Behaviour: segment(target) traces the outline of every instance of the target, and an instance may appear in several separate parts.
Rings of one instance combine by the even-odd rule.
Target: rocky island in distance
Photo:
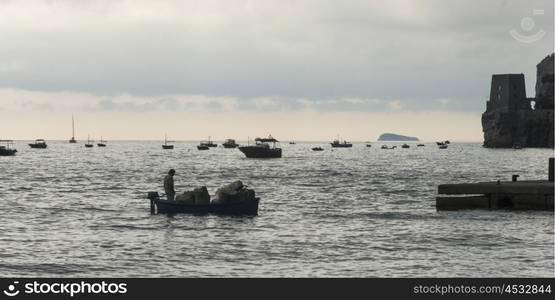
[[[418,141],[420,140],[416,137],[407,136],[390,133],[384,133],[379,136],[378,141]]]

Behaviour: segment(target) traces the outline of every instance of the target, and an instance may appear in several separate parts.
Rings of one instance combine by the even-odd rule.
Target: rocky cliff
[[[536,98],[526,98],[524,88],[524,74],[511,74],[493,75],[490,98],[487,104],[487,109],[482,116],[482,124],[484,135],[484,147],[501,148],[512,147],[516,144],[526,147],[554,147],[554,75],[554,55],[551,54],[540,62],[537,67]]]

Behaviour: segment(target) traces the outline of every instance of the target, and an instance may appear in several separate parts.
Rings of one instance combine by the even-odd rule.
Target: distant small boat
[[[76,143],[76,141],[74,137],[74,118],[72,114],[72,136],[70,140],[69,139],[69,143]]]
[[[197,148],[199,150],[208,150],[210,149],[209,146],[204,145],[200,144],[202,145],[198,145]]]
[[[450,144],[450,142],[451,141],[448,140],[444,141],[444,144]]]
[[[439,149],[447,149],[448,147],[448,145],[446,144],[441,144],[443,145],[439,145]]]
[[[404,144],[400,147],[407,149],[405,148],[410,148],[410,145],[406,144]]]
[[[47,145],[44,139],[36,139],[34,143],[29,144],[30,147],[33,148],[43,149],[47,148]]]
[[[417,147],[423,147],[426,145],[422,144],[418,144]]]
[[[162,146],[163,149],[174,149],[174,145],[168,145],[168,142],[172,142],[173,141],[168,141],[167,139],[167,135],[165,135],[165,140],[163,141],[165,141],[163,145]]]
[[[91,141],[90,139],[90,135],[89,137],[88,135],[87,142],[85,145],[86,148],[91,148],[94,146],[93,142],[94,144],[94,140]]]
[[[0,156],[13,156],[18,151],[14,148],[13,144],[13,140],[0,140]]]
[[[372,147],[372,145],[370,144],[366,144],[366,147]]]
[[[325,150],[321,147],[313,147],[312,150],[315,151],[322,151]]]
[[[217,147],[217,144],[213,143],[210,139],[210,135],[208,138],[208,141],[201,141],[199,146],[206,147]],[[204,149],[198,149],[201,150],[206,150]]]
[[[296,144],[294,141],[292,141],[290,142],[288,143],[292,145]]]
[[[446,144],[443,142],[437,142],[435,143],[439,146]]]
[[[389,147],[386,145],[382,145],[381,149],[387,149],[392,150],[390,149],[395,149],[398,147],[396,146]]]
[[[337,139],[330,143],[333,148],[351,148],[353,144],[348,142],[344,140],[341,143],[339,139]]]
[[[97,146],[100,147],[106,147],[106,143],[104,142],[107,142],[103,140],[101,136],[101,139],[99,143],[97,143]]]
[[[234,139],[226,139],[224,143],[222,143],[222,146],[225,148],[235,148],[239,146]]]
[[[255,145],[240,146],[239,150],[244,153],[247,158],[282,158],[282,149],[275,146],[279,141],[274,138],[271,135],[267,138],[255,138]],[[269,143],[273,143],[273,147],[270,147]]]

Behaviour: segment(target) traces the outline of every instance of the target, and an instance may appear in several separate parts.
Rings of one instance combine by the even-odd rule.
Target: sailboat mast
[[[72,114],[72,138],[74,138],[74,117]]]

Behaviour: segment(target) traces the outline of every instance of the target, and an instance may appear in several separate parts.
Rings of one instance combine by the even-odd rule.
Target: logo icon
[[[14,283],[9,285],[8,287],[8,291],[5,290],[3,291],[5,295],[12,297],[15,296],[19,294],[19,290],[17,290],[15,289],[15,285],[19,283],[18,281],[14,281]]]
[[[532,43],[537,41],[543,38],[546,33],[543,29],[539,29],[536,33],[532,34],[532,31],[536,25],[534,19],[530,17],[525,17],[521,19],[521,29],[527,34],[521,34],[515,29],[511,29],[509,32],[512,37],[516,40],[520,42],[527,43]],[[532,11],[533,15],[544,15],[544,9],[535,9]]]

